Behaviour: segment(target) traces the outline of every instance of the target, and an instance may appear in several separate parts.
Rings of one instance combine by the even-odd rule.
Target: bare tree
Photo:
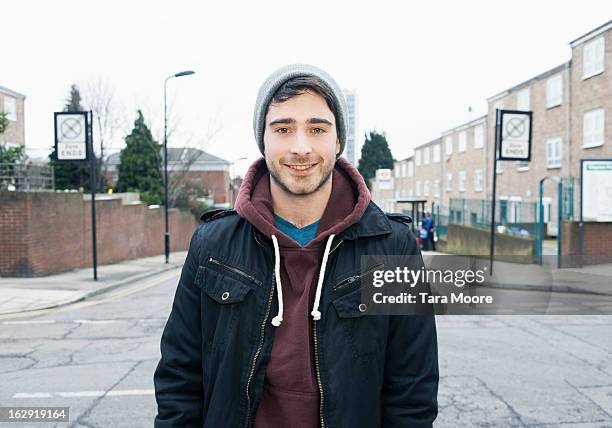
[[[219,117],[219,110],[215,115],[210,118],[204,132],[204,136],[200,138],[196,141],[193,133],[183,141],[182,148],[178,162],[173,162],[173,167],[169,174],[168,187],[168,202],[170,207],[175,206],[181,206],[186,208],[192,202],[190,199],[200,197],[208,193],[211,189],[206,189],[206,183],[202,183],[201,178],[194,179],[191,173],[192,167],[199,159],[206,146],[212,142],[222,129]]]
[[[126,125],[122,107],[118,103],[114,94],[114,89],[108,81],[100,77],[95,80],[87,82],[81,85],[84,103],[87,109],[93,112],[95,142],[99,143],[100,151],[100,157],[102,164],[100,167],[102,173],[98,178],[100,186],[101,181],[108,171],[108,157],[104,155],[112,149],[113,142],[118,132],[124,130]]]

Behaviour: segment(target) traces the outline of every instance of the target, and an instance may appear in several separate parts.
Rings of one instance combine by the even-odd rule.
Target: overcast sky
[[[571,59],[569,42],[612,18],[612,1],[434,1],[430,2],[284,1],[213,2],[191,1],[154,2],[129,0],[89,2],[57,0],[50,2],[20,0],[3,3],[1,14],[0,84],[26,95],[26,147],[49,150],[53,143],[53,112],[61,110],[71,84],[85,85],[99,79],[111,85],[129,128],[139,107],[157,136],[163,124],[163,79],[183,69],[194,69],[197,75],[170,80],[168,84],[173,123],[179,127],[168,144],[177,148],[187,141],[196,146],[205,141],[213,119],[221,131],[202,148],[229,161],[247,155],[251,161],[258,156],[252,130],[252,111],[257,90],[266,76],[281,65],[296,62],[312,63],[328,71],[342,87],[357,90],[359,99],[359,126],[362,132],[373,129],[386,132],[394,158],[400,159],[409,155],[414,147],[438,137],[441,132],[486,113],[486,98]],[[116,152],[123,144],[121,132],[111,146]],[[239,171],[246,167],[246,160],[237,165]]]

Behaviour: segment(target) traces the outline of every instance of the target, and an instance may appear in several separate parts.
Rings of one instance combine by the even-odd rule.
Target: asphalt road
[[[585,305],[608,307],[612,302],[605,297],[565,294],[554,298],[569,315],[528,316],[506,315],[484,316],[437,316],[441,376],[439,395],[440,413],[435,427],[512,426],[547,427],[551,426],[612,427],[612,317],[604,315],[570,315],[584,312]],[[25,426],[94,427],[151,427],[156,411],[152,376],[159,357],[159,340],[171,305],[180,270],[173,270],[88,301],[31,316],[0,319],[0,406],[70,406],[70,423],[0,424],[7,427]],[[539,292],[508,291],[511,300],[542,298]]]

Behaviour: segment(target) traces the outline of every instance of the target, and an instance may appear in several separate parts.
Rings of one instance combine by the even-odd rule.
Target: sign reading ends
[[[498,160],[507,160],[530,161],[531,147],[531,136],[532,112],[528,111],[500,110],[500,130],[498,152]]]
[[[58,161],[82,161],[87,160],[87,136],[88,132],[87,113],[83,112],[54,112],[55,126],[55,150]]]

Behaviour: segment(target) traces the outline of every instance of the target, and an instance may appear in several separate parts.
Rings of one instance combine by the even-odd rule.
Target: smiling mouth
[[[310,171],[314,169],[314,167],[319,164],[317,163],[312,163],[308,164],[285,164],[285,166],[289,168],[292,171],[298,173],[305,173]]]

